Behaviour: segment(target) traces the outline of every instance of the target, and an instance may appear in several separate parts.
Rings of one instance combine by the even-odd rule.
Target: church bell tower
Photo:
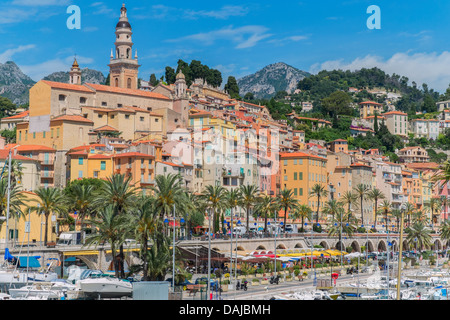
[[[133,59],[132,53],[133,55],[132,29],[127,16],[127,10],[124,3],[123,4],[119,21],[116,26],[116,31],[115,52],[111,52],[111,58],[109,66],[110,68],[110,86],[115,87],[133,89],[138,89],[138,70],[140,66],[138,63],[137,50]]]

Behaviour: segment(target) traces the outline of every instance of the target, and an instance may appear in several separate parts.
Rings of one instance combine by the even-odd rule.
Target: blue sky
[[[126,4],[129,18],[133,28],[133,38],[141,66],[140,77],[147,80],[152,72],[161,77],[167,64],[175,67],[179,58],[189,62],[194,59],[222,71],[225,82],[229,74],[238,78],[254,72],[271,63],[284,62],[303,70],[315,73],[323,69],[354,69],[377,66],[389,73],[404,75],[419,85],[425,83],[439,91],[445,91],[450,82],[450,54],[448,46],[450,1],[391,1],[383,0],[309,1],[305,0],[285,1],[185,1],[127,0]],[[24,72],[36,80],[52,72],[68,70],[76,53],[81,66],[99,70],[107,75],[110,52],[113,47],[115,26],[118,20],[122,1],[52,0],[0,0],[3,9],[0,15],[0,63],[10,60],[15,61]],[[65,26],[70,14],[65,12],[70,4],[78,5],[81,10],[81,30],[70,30]],[[381,8],[381,30],[369,30],[365,24],[370,15],[366,10],[372,4]]]

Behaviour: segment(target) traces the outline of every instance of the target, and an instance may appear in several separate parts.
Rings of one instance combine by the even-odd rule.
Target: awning
[[[25,267],[34,268],[40,268],[41,266],[39,262],[36,257],[18,257],[19,261],[19,267],[22,268],[27,268]]]

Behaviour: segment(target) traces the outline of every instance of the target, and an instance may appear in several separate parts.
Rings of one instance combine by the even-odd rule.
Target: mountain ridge
[[[285,91],[288,93],[293,93],[297,87],[298,82],[305,78],[310,76],[311,74],[305,71],[298,69],[283,62],[278,62],[269,65],[254,73],[236,80],[240,89],[240,95],[243,96],[247,93],[253,93],[255,97],[261,99],[273,97],[278,91]]]

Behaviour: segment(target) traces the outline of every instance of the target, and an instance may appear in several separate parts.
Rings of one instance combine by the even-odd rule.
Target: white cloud
[[[46,61],[39,64],[33,65],[21,65],[19,66],[22,71],[29,76],[35,81],[38,81],[45,77],[54,72],[65,71],[69,71],[72,64],[74,60],[74,56],[69,56],[62,59],[58,58]],[[80,56],[77,56],[77,60],[79,63],[81,68],[84,68],[86,64],[92,64],[94,59]]]
[[[184,15],[188,18],[196,19],[200,17],[207,17],[219,19],[223,19],[224,20],[234,16],[245,16],[249,12],[248,8],[241,6],[233,6],[229,5],[225,6],[218,10],[209,10],[211,11],[203,10],[198,11],[190,10],[186,10]]]
[[[37,10],[33,9],[26,9],[10,8],[6,8],[1,11],[0,18],[0,24],[4,24],[17,23],[30,19],[37,19],[38,15],[38,14]]]
[[[35,48],[35,45],[33,44],[29,44],[31,45],[23,45],[16,48],[9,49],[1,53],[0,54],[0,63],[3,63],[7,61],[11,61],[13,56],[17,53],[18,53],[29,50]]]
[[[315,64],[310,67],[310,72],[316,73],[322,70],[333,70],[337,69],[346,70],[358,70],[362,68],[368,68],[377,67],[382,70],[391,75],[395,73],[401,76],[405,76],[409,78],[410,82],[414,81],[419,85],[426,83],[429,87],[441,92],[445,91],[448,87],[450,82],[450,52],[445,51],[439,54],[435,52],[429,53],[397,53],[387,59],[378,56],[368,55],[362,58],[357,58],[350,62],[346,62],[343,60],[333,60]]]
[[[205,45],[213,45],[216,41],[223,40],[227,40],[232,42],[236,44],[235,48],[240,49],[249,48],[254,46],[262,40],[272,36],[272,34],[267,33],[268,29],[263,26],[252,25],[250,26],[245,26],[237,28],[233,28],[233,26],[225,27],[219,30],[216,30],[204,33],[199,33],[183,37],[176,39],[171,39],[166,41],[169,42],[196,41],[203,43]]]
[[[12,5],[27,6],[65,6],[70,4],[72,0],[13,0]]]
[[[310,37],[303,35],[293,35],[295,36],[291,36],[279,39],[273,39],[268,42],[279,45],[283,45],[290,42],[298,42],[304,40],[306,40]]]
[[[102,2],[95,2],[91,4],[91,7],[95,8],[95,10],[93,13],[93,14],[98,15],[113,15],[115,11]]]

